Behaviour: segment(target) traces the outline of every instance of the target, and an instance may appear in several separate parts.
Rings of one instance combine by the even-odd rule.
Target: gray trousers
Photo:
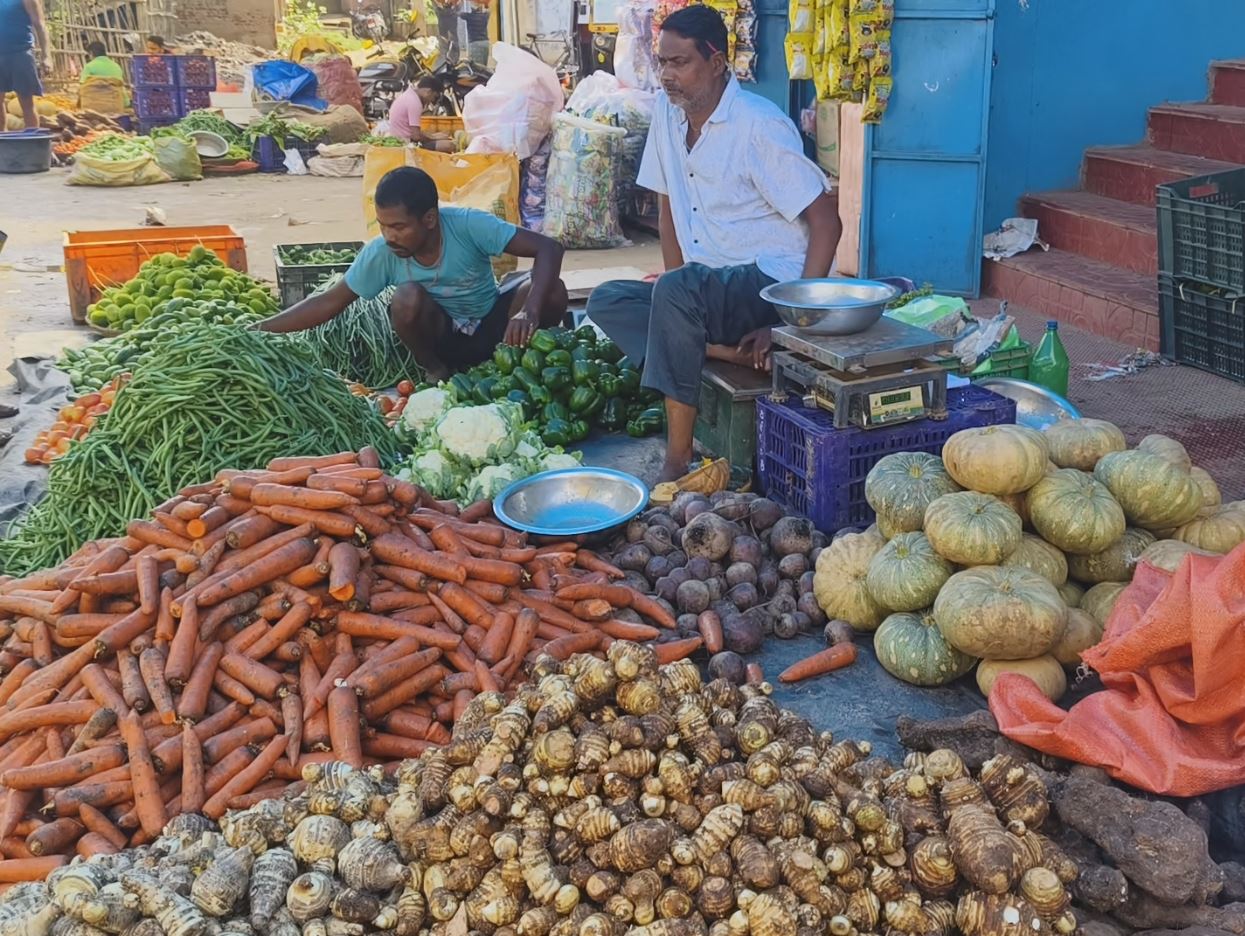
[[[692,263],[664,274],[654,283],[615,281],[596,286],[587,303],[587,314],[635,363],[643,362],[642,385],[686,405],[697,405],[707,344],[734,345],[755,329],[781,324],[771,304],[760,299],[759,291],[775,281],[753,265],[718,268]]]

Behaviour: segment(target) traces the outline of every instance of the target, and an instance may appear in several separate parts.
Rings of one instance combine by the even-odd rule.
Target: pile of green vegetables
[[[572,331],[563,328],[543,329],[535,332],[527,348],[498,345],[491,360],[449,379],[458,400],[486,403],[495,400],[507,400],[521,405],[526,419],[537,424],[544,443],[557,447],[584,440],[593,426],[609,432],[626,430],[632,436],[641,437],[663,431],[666,417],[659,393],[640,389],[641,374],[611,339],[599,339],[591,325]]]
[[[398,137],[390,135],[368,133],[359,141],[366,145],[373,146],[396,148],[406,146],[408,142]]]
[[[99,300],[88,308],[88,320],[95,325],[121,331],[127,331],[170,309],[188,314],[201,306],[190,301],[210,302],[219,301],[247,307],[257,316],[266,317],[278,311],[276,301],[270,289],[262,282],[228,267],[211,251],[197,244],[184,259],[171,253],[162,253],[145,262],[137,275],[125,284],[104,290]]]
[[[244,135],[241,128],[210,110],[196,110],[189,113],[174,125],[177,130],[183,133],[202,131],[212,132],[220,136],[229,143],[243,143]]]
[[[428,387],[411,395],[394,430],[400,442],[414,451],[396,470],[397,476],[418,484],[440,499],[454,499],[465,504],[496,497],[507,485],[541,471],[578,467],[580,455],[565,453],[560,446],[548,447],[525,419],[521,405],[506,400],[484,404],[460,403],[452,386]]]
[[[267,115],[248,124],[244,130],[246,143],[251,147],[260,137],[267,136],[273,138],[279,148],[286,149],[288,140],[293,139],[307,143],[315,142],[327,134],[326,128],[313,126],[301,121],[283,118],[273,115]]]
[[[152,140],[148,137],[132,137],[116,133],[104,133],[77,151],[96,159],[115,162],[122,162],[149,157],[153,152]]]
[[[344,381],[321,367],[312,349],[289,337],[199,321],[181,332],[160,335],[105,417],[50,468],[48,493],[0,542],[0,572],[19,575],[62,562],[86,540],[122,535],[128,522],[146,516],[154,507],[187,485],[211,479],[220,469],[261,466],[278,456],[328,454],[373,445],[387,462],[396,456],[395,435],[366,400],[352,395]]]
[[[98,341],[79,349],[65,348],[56,365],[68,373],[74,390],[79,394],[98,391],[119,374],[131,372],[145,359],[160,337],[186,329],[199,321],[244,327],[267,318],[270,313],[258,314],[249,306],[222,299],[192,300],[178,298],[168,301],[159,312],[140,324],[115,336]]]
[[[422,370],[398,337],[390,322],[389,305],[394,289],[390,288],[370,300],[360,298],[351,303],[343,312],[321,325],[296,335],[315,351],[322,365],[349,380],[373,389],[393,387],[401,380],[409,379],[417,383],[422,377]],[[341,278],[338,273],[319,287],[318,292],[330,288]]]
[[[334,248],[311,244],[293,244],[278,246],[278,254],[283,264],[298,265],[349,264],[355,259],[357,251],[354,247]]]

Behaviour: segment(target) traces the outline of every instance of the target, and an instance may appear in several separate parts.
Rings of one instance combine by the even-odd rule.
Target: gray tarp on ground
[[[47,488],[48,468],[42,465],[27,465],[24,460],[25,450],[33,445],[36,435],[52,423],[58,410],[68,402],[70,384],[68,375],[54,366],[52,358],[19,358],[7,368],[16,380],[16,405],[20,408],[17,416],[0,423],[0,427],[13,432],[13,438],[0,452],[0,536],[5,535],[11,523],[42,497]]]

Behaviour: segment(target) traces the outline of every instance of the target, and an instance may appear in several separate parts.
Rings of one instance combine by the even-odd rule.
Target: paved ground
[[[246,239],[251,272],[268,279],[274,276],[272,245],[282,243],[361,239],[363,235],[360,180],[256,175],[134,189],[90,189],[65,186],[62,170],[38,176],[0,176],[0,226],[8,233],[8,243],[0,257],[0,392],[8,375],[2,372],[13,354],[53,354],[68,341],[89,341],[90,333],[72,326],[61,267],[62,230],[133,227],[141,223],[147,204],[163,208],[169,225],[230,224]],[[1245,387],[1185,367],[1155,367],[1121,379],[1093,382],[1086,380],[1088,363],[1117,361],[1134,349],[1066,326],[1060,331],[1073,362],[1070,396],[1085,414],[1116,421],[1133,443],[1150,432],[1162,432],[1184,441],[1194,459],[1218,480],[1226,498],[1245,498],[1245,403]],[[568,271],[627,266],[653,271],[661,262],[654,239],[640,235],[637,246],[608,251],[579,251],[568,254],[565,266]],[[1036,341],[1045,325],[1042,317],[1013,308],[1025,337]],[[991,301],[973,303],[978,312],[993,311]]]

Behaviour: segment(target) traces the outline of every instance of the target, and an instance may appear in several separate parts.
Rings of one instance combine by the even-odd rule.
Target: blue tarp
[[[265,99],[284,101],[321,111],[327,109],[328,103],[316,97],[317,79],[313,72],[293,62],[282,60],[275,60],[254,64],[252,73],[256,93]]]

